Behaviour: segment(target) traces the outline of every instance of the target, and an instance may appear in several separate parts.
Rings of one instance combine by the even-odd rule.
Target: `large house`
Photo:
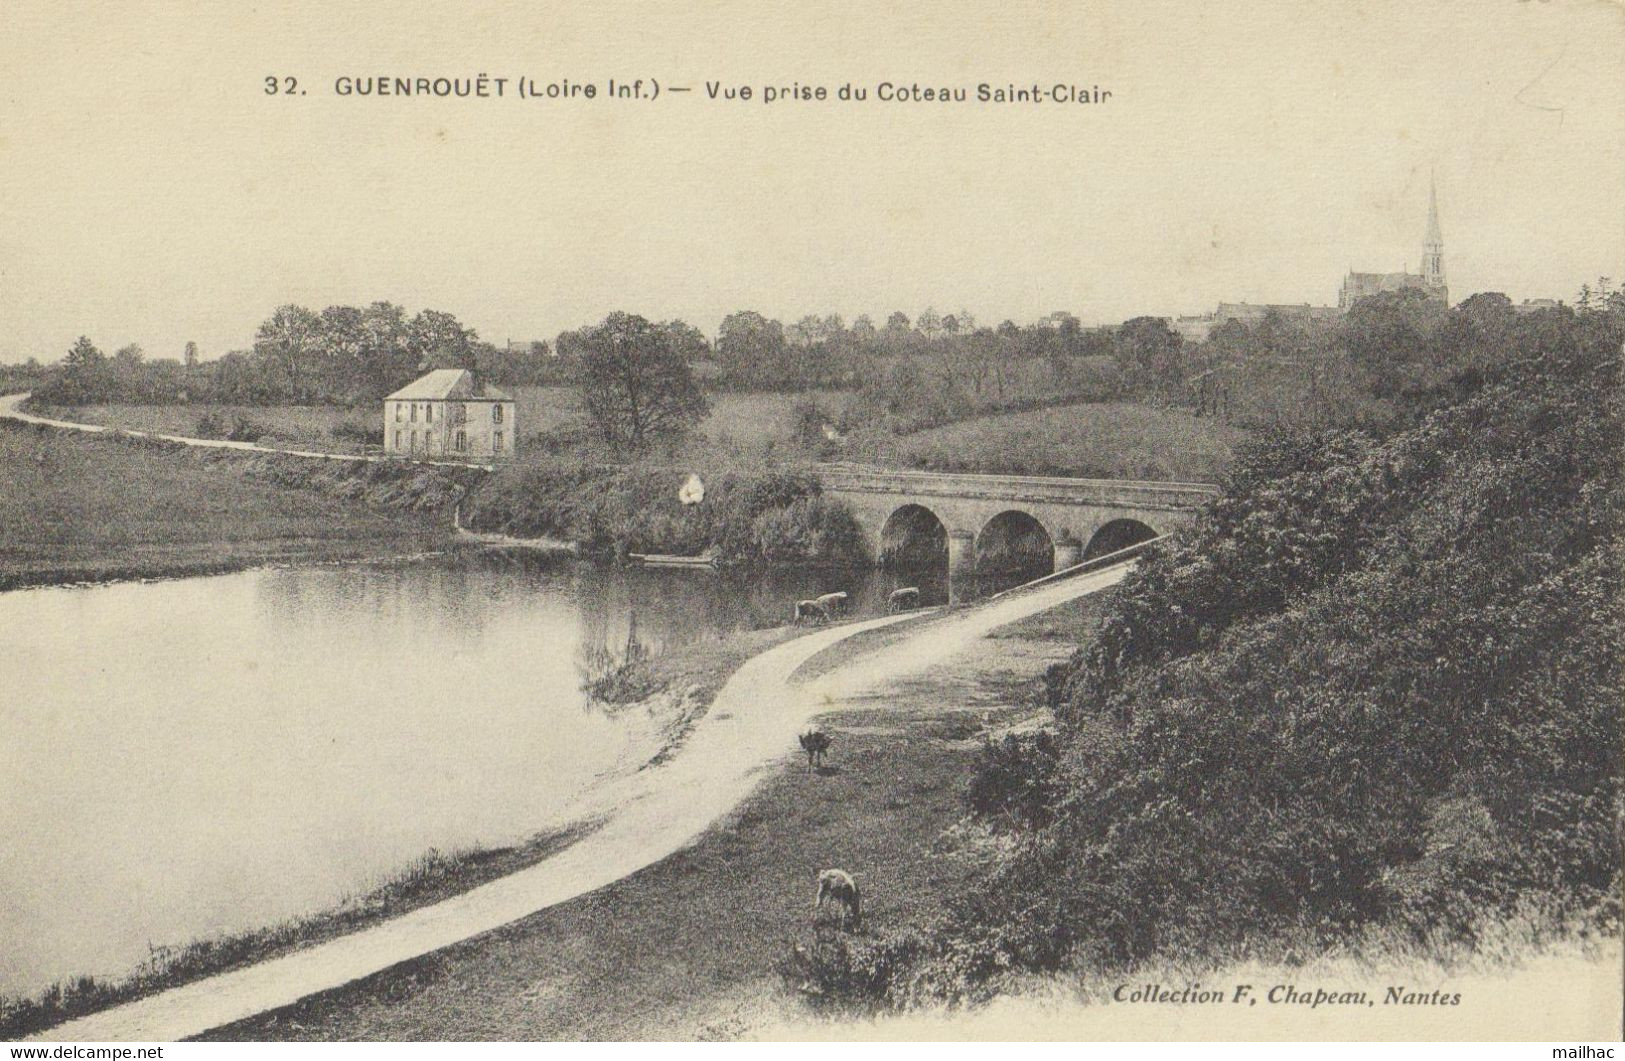
[[[455,459],[502,459],[513,457],[517,430],[514,401],[509,395],[479,380],[474,372],[461,369],[441,369],[432,371],[383,399],[384,452],[393,455]]]

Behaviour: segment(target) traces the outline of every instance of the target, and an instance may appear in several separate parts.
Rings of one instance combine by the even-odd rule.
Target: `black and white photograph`
[[[1625,7],[1611,0],[1083,0],[755,2],[0,0],[0,1034],[14,1057],[154,1058],[253,1043],[759,1042],[1413,1043],[1541,1043],[1530,1057],[1593,1058],[1621,1038],[1625,585]],[[144,1044],[145,1053],[42,1053],[66,1044]]]

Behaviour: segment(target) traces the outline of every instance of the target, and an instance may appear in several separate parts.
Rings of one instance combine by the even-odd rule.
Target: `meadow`
[[[1120,402],[1074,404],[974,418],[901,436],[871,436],[855,438],[848,447],[848,459],[927,470],[1175,481],[1215,481],[1227,470],[1246,431],[1184,411]]]
[[[444,541],[447,532],[439,513],[397,512],[279,483],[270,468],[249,473],[249,460],[298,460],[184,452],[155,443],[146,444],[0,421],[0,469],[4,469],[0,501],[0,590],[30,584],[203,573],[291,559],[336,559],[416,551]]]
[[[197,403],[161,405],[123,404],[97,404],[66,406],[30,405],[37,414],[70,421],[187,437],[198,437],[200,420],[210,416],[228,427],[242,417],[265,430],[259,441],[268,446],[359,453],[363,447],[357,442],[334,437],[333,429],[342,425],[372,428],[381,423],[381,416],[370,415],[368,410],[329,406],[263,406]]]

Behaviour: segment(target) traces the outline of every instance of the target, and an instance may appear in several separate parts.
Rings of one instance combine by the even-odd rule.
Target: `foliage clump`
[[[464,507],[469,526],[524,537],[551,537],[578,543],[588,552],[604,555],[647,553],[712,557],[724,565],[750,566],[773,562],[844,563],[866,559],[864,537],[847,506],[824,496],[817,476],[798,470],[725,471],[715,476],[702,476],[705,497],[697,503],[685,504],[678,494],[691,471],[647,464],[589,466],[561,461],[500,470]]]
[[[1007,743],[985,751],[970,790],[973,810],[1024,824],[914,953],[917,959],[874,990],[894,1002],[920,993],[975,998],[1022,971],[1124,968],[1169,957],[1222,963],[1289,939],[1311,948],[1378,934],[1471,950],[1486,927],[1538,906],[1552,922],[1618,932],[1622,652],[1620,359],[1625,313],[1564,311],[1539,343],[1517,346],[1426,393],[1391,431],[1340,429],[1274,432],[1245,450],[1222,495],[1188,533],[1148,554],[1115,595],[1099,634],[1050,682],[1056,745]]]

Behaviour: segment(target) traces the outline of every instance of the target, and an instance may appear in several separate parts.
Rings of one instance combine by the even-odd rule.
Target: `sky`
[[[378,299],[453,312],[490,342],[547,338],[623,309],[655,319],[683,318],[712,335],[725,314],[750,308],[789,322],[802,315],[970,310],[979,322],[1028,321],[1062,308],[1091,322],[1208,311],[1220,300],[1333,303],[1343,272],[1418,269],[1430,174],[1437,179],[1452,299],[1492,289],[1520,298],[1572,298],[1581,283],[1625,268],[1625,7],[1563,0],[1258,2],[1146,0],[966,3],[310,3],[90,3],[8,0],[0,8],[0,361],[57,360],[80,333],[109,350],[136,341],[152,356],[178,356],[189,339],[209,358],[251,344],[255,327],[279,304],[363,304]],[[1111,90],[1102,105],[880,103],[881,83],[963,86],[1068,82]],[[508,77],[504,99],[338,97],[339,76],[475,77]],[[761,101],[761,86],[791,83],[869,88],[865,103]],[[597,84],[598,100],[513,99],[517,78]],[[657,100],[609,100],[601,92],[609,77],[693,87]],[[756,87],[750,102],[709,100],[707,81]],[[265,95],[269,75],[296,77],[304,96]]]

